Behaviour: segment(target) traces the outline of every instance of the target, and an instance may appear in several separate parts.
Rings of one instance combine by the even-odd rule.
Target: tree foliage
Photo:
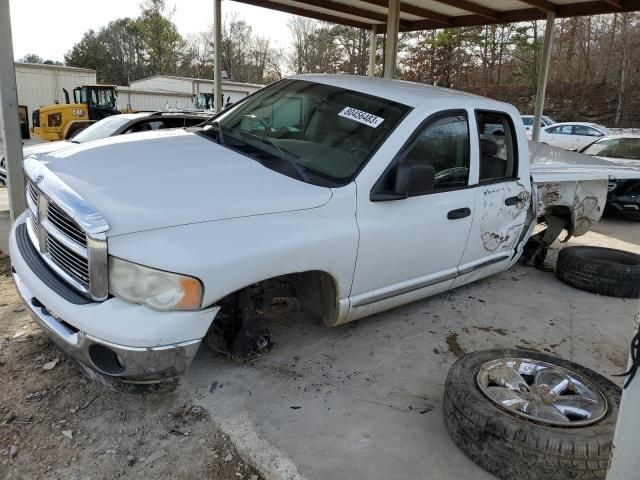
[[[26,63],[42,64],[51,65],[63,65],[62,62],[50,60],[49,59],[45,60],[38,55],[33,53],[29,53],[18,59],[19,62]]]
[[[519,23],[456,28],[400,34],[397,76],[409,80],[463,89],[480,89],[485,93],[500,85],[520,85],[534,93],[540,68],[544,30],[544,21],[528,21]],[[168,74],[213,79],[213,30],[182,37],[171,20],[173,11],[167,8],[165,0],[143,0],[139,17],[114,20],[98,31],[88,30],[65,56],[66,64],[97,69],[99,81],[125,84],[129,81],[156,74]],[[246,20],[236,14],[224,18],[222,40],[222,69],[231,80],[255,83],[268,83],[289,74],[313,73],[368,74],[371,31],[293,16],[288,23],[290,39],[287,48],[274,48],[269,39],[260,36]],[[568,84],[568,96],[586,96],[594,82],[617,90],[618,118],[624,118],[630,92],[640,89],[640,13],[620,13],[616,14],[560,19],[556,20],[549,80],[552,84]],[[384,36],[376,36],[376,74],[382,75]],[[35,55],[28,55],[31,60],[42,60]]]

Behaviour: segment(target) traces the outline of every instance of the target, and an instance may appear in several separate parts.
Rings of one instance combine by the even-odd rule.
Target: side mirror
[[[427,194],[433,191],[435,184],[435,169],[432,165],[424,164],[412,164],[400,163],[395,170],[395,177],[390,191],[373,191],[370,196],[370,201],[386,201],[403,199],[415,195]]]

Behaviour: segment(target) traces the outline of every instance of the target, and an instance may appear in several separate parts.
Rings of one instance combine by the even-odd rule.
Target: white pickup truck
[[[15,284],[35,319],[63,349],[91,371],[126,382],[158,382],[176,377],[187,368],[204,338],[238,356],[267,347],[271,340],[261,307],[274,296],[295,295],[302,306],[321,317],[328,326],[335,326],[469,283],[509,268],[518,260],[539,219],[549,226],[526,253],[530,262],[540,263],[547,247],[563,229],[576,236],[584,233],[599,219],[606,200],[608,177],[637,178],[640,172],[542,146],[530,165],[530,150],[518,111],[511,105],[441,88],[371,78],[321,75],[293,77],[268,86],[212,119],[206,127],[167,132],[142,133],[99,140],[25,160],[27,209],[14,224],[10,245]],[[502,125],[501,135],[487,135],[487,125]]]

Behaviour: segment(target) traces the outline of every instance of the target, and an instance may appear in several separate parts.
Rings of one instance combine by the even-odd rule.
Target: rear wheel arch
[[[571,238],[575,229],[575,216],[571,209],[567,206],[561,205],[553,205],[545,209],[542,216],[544,221],[548,224],[554,221],[563,224],[563,228],[567,231],[567,235],[561,242],[566,242]]]

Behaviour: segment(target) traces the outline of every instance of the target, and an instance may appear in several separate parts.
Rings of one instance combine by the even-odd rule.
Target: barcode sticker
[[[361,123],[369,126],[375,128],[381,124],[385,119],[375,115],[350,107],[345,107],[338,115],[342,117],[350,119]]]

